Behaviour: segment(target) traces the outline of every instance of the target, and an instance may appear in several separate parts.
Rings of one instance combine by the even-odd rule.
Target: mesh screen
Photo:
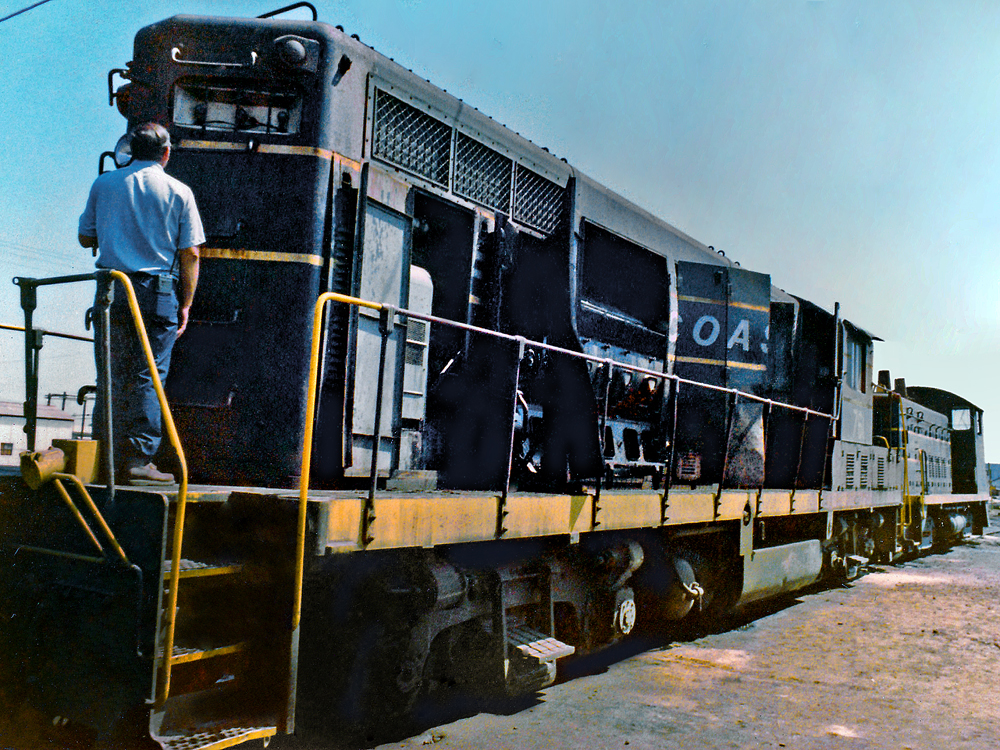
[[[407,321],[407,339],[411,341],[426,342],[427,338],[427,322],[410,318]]]
[[[447,186],[450,168],[451,127],[393,96],[377,89],[375,99],[373,150],[374,156],[417,174],[438,185]]]
[[[417,366],[423,366],[423,357],[424,347],[411,343],[407,343],[405,349],[405,364]]]
[[[510,186],[515,176],[515,161],[460,132],[456,132],[453,192],[482,205],[511,215],[514,220],[547,234],[555,230],[561,217],[564,188],[527,168],[518,165],[512,207]],[[375,95],[372,153],[374,157],[420,176],[437,185],[447,189],[450,184],[452,127],[392,95],[376,88]]]
[[[545,233],[551,233],[558,224],[562,208],[563,190],[559,185],[550,181],[530,170],[519,166],[515,191],[513,217],[516,221],[526,224]]]
[[[509,213],[511,183],[513,172],[513,161],[460,132],[456,136],[454,188],[455,192],[473,201],[505,213]]]

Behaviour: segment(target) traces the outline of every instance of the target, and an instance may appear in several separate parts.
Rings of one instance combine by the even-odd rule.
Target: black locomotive
[[[405,712],[430,685],[488,686],[512,694],[552,682],[557,660],[625,637],[639,624],[656,627],[708,611],[711,616],[830,577],[852,577],[870,560],[886,561],[983,531],[988,500],[980,409],[954,394],[873,377],[873,335],[833,312],[790,294],[610,191],[564,162],[332,26],[317,22],[177,16],[139,31],[131,64],[109,76],[109,94],[131,126],[153,120],[169,127],[174,147],[168,170],[193,188],[209,235],[188,332],[177,342],[167,395],[184,450],[163,449],[182,482],[176,490],[156,492],[94,486],[92,445],[25,457],[25,480],[0,483],[0,698],[18,708],[18,722],[0,722],[0,739],[29,736],[29,746],[72,745],[60,728],[68,721],[99,747],[153,738],[163,747],[220,748],[281,732],[319,730]],[[64,483],[91,500],[78,514]]]

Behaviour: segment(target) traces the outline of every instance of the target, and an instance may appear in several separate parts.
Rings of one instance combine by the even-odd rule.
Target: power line
[[[6,16],[0,19],[0,23],[33,9],[50,1],[51,0],[39,0],[39,1]]]

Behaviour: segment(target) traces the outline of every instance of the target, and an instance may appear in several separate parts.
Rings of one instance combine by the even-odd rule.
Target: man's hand
[[[188,323],[189,318],[190,306],[186,307],[179,307],[177,317],[178,319],[176,337],[180,337],[186,328]]]
[[[187,327],[190,311],[198,281],[200,266],[199,251],[196,246],[179,250],[180,264],[180,276],[178,322],[177,337],[181,335]]]
[[[98,253],[98,241],[97,237],[93,237],[86,235],[78,234],[78,239],[81,246],[92,249],[92,254],[96,257]]]

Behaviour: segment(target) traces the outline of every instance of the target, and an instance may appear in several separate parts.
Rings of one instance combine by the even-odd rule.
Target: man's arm
[[[200,266],[199,251],[198,247],[190,247],[179,250],[180,265],[178,322],[177,337],[181,335],[187,327],[190,309],[193,302],[198,281]]]

